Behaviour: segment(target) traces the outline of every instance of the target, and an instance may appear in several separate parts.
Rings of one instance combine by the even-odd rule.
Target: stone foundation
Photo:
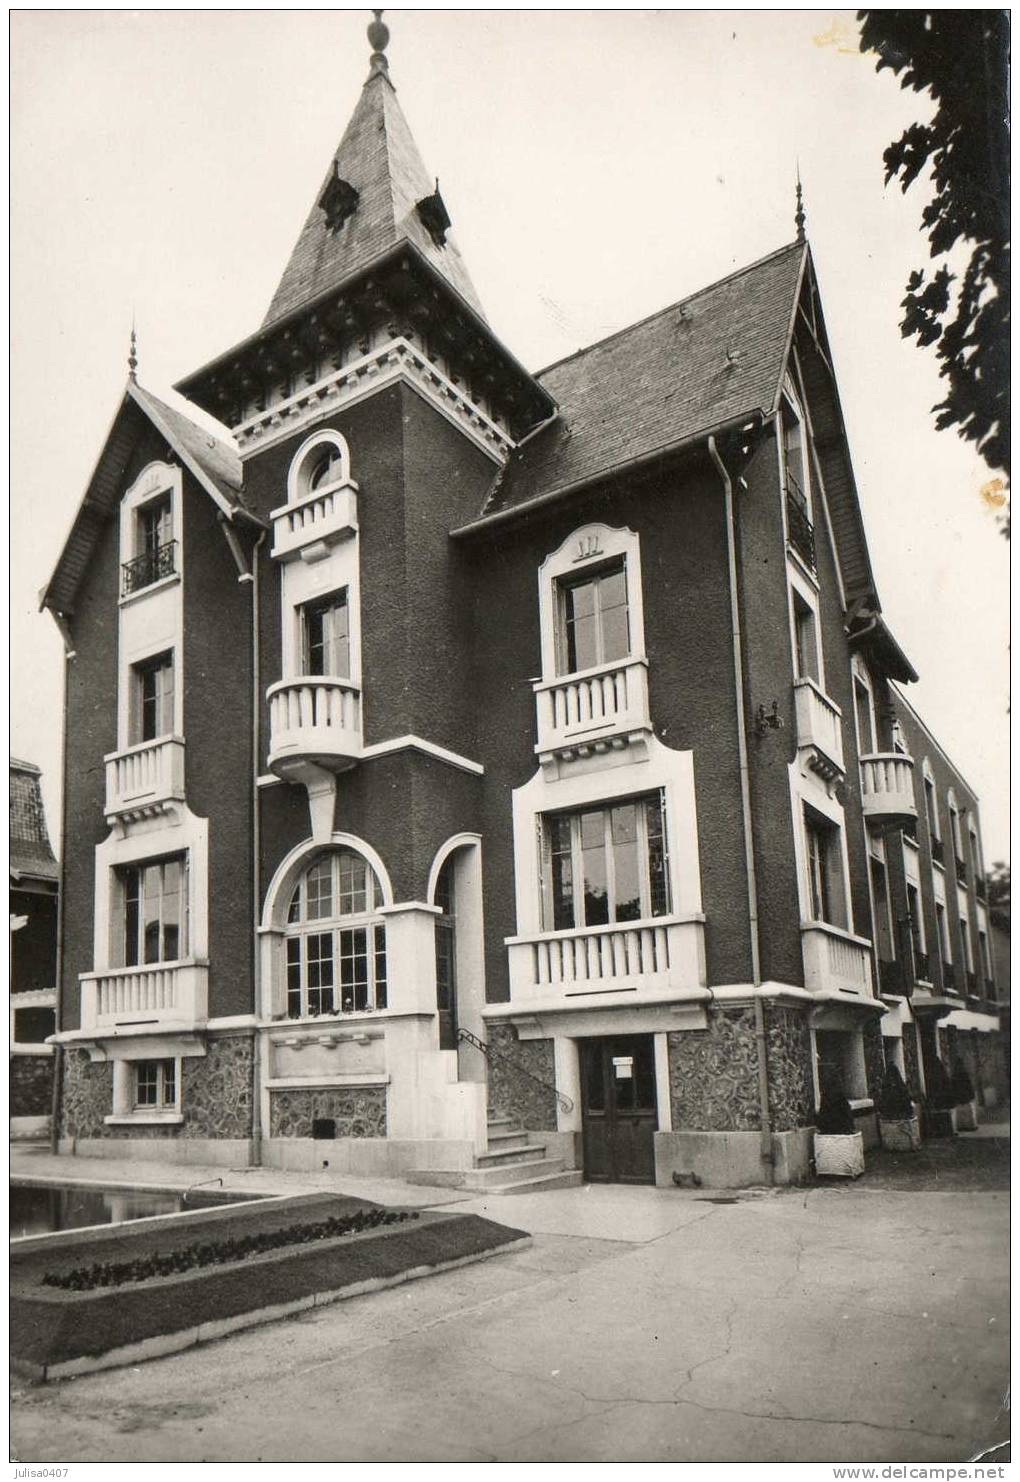
[[[515,1026],[491,1021],[487,1028],[488,1043],[496,1050],[505,1054],[517,1065],[546,1084],[540,1085],[526,1075],[518,1074],[504,1061],[494,1056],[488,1068],[488,1105],[490,1118],[508,1117],[530,1131],[555,1131],[557,1127],[557,1107],[555,1093],[554,1045],[552,1039],[520,1041]]]
[[[182,1059],[181,1124],[169,1126],[108,1126],[104,1119],[113,1112],[113,1063],[91,1061],[86,1051],[69,1047],[65,1053],[60,1122],[60,1138],[82,1142],[93,1139],[180,1143],[193,1140],[236,1142],[250,1140],[252,1117],[252,1040],[248,1035],[209,1038],[206,1055]]]
[[[190,1138],[161,1136],[141,1138],[130,1135],[132,1129],[117,1129],[128,1132],[129,1136],[76,1138],[62,1137],[58,1143],[58,1153],[95,1158],[112,1158],[172,1164],[211,1165],[238,1168],[252,1166],[253,1148],[251,1139]]]
[[[54,1067],[53,1055],[11,1054],[9,1066],[9,1091],[10,1113],[12,1118],[34,1118],[47,1117],[51,1114]]]
[[[313,1139],[313,1121],[327,1118],[335,1123],[336,1140],[357,1139],[386,1139],[386,1087],[326,1088],[295,1088],[270,1091],[270,1123],[267,1132],[271,1139]]]
[[[771,1165],[761,1160],[761,1133],[745,1131],[699,1131],[657,1132],[654,1136],[656,1186],[673,1187],[673,1173],[696,1175],[704,1188],[737,1188],[795,1184],[807,1181],[811,1173],[813,1128],[801,1128],[774,1134],[771,1140],[773,1161]]]
[[[668,1035],[670,1093],[673,1128],[678,1131],[749,1132],[760,1130],[761,1114],[758,1092],[758,1057],[753,1006],[709,1007],[706,1029],[673,1032]],[[768,1066],[770,1114],[774,1133],[785,1133],[812,1124],[814,1117],[809,1028],[803,1014],[797,1010],[768,1002],[765,1006],[766,1055]]]

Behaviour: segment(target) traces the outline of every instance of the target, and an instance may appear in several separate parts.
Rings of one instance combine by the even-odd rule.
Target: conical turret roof
[[[272,300],[262,328],[267,327],[345,281],[402,241],[410,241],[477,313],[483,312],[458,248],[445,233],[446,215],[435,181],[426,170],[390,80],[385,57],[377,51],[360,98],[314,202]]]

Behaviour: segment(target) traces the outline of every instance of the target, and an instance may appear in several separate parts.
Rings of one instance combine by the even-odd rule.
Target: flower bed
[[[179,1251],[202,1248],[197,1238],[188,1245],[186,1224],[177,1216],[171,1226],[137,1235],[103,1232],[67,1247],[63,1263],[52,1247],[11,1255],[11,1367],[34,1378],[49,1378],[130,1363],[221,1337],[231,1331],[496,1253],[530,1239],[524,1233],[478,1217],[422,1211],[414,1221],[362,1201],[317,1195],[271,1202],[272,1208],[225,1210],[210,1229],[209,1211],[201,1225],[202,1243],[215,1234],[226,1258],[166,1274],[156,1266]],[[66,1278],[95,1267],[133,1266],[150,1260],[153,1274],[132,1276],[122,1284],[74,1288]],[[345,1232],[293,1242],[294,1229],[320,1228],[333,1217]],[[275,1236],[269,1249],[240,1248],[248,1237],[271,1233]],[[398,1215],[391,1223],[366,1218],[370,1212]],[[359,1231],[350,1216],[363,1214]],[[47,1276],[61,1279],[60,1285],[45,1282]]]

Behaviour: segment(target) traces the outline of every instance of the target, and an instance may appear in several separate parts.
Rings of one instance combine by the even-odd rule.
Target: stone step
[[[486,1195],[505,1196],[533,1193],[563,1188],[579,1187],[583,1181],[583,1174],[581,1170],[562,1169],[561,1171],[548,1173],[526,1181],[514,1182],[486,1186],[485,1191]]]
[[[477,1167],[504,1166],[541,1160],[545,1157],[545,1147],[541,1145],[531,1145],[526,1142],[520,1146],[489,1148],[486,1152],[475,1157]]]
[[[464,1180],[462,1188],[487,1192],[493,1189],[504,1189],[512,1185],[537,1180],[548,1175],[558,1174],[564,1171],[563,1159],[559,1158],[548,1158],[544,1156],[544,1149],[538,1149],[543,1156],[526,1162],[497,1164],[493,1166],[480,1166],[473,1169],[464,1170]]]
[[[490,1132],[488,1140],[488,1150],[492,1152],[502,1151],[511,1148],[525,1148],[532,1145],[526,1132],[522,1131],[508,1131],[494,1133]]]
[[[520,1130],[520,1124],[515,1119],[507,1117],[493,1117],[489,1116],[487,1124],[490,1131],[511,1130],[513,1131]]]
[[[558,1185],[544,1182],[551,1177],[557,1177],[566,1172],[574,1173],[563,1168],[563,1159],[543,1157],[536,1160],[516,1163],[503,1163],[466,1169],[416,1169],[408,1171],[402,1175],[406,1181],[413,1184],[487,1192],[506,1192],[517,1184],[540,1187],[570,1186],[580,1179],[580,1175],[568,1185]],[[537,1149],[540,1154],[545,1150]]]

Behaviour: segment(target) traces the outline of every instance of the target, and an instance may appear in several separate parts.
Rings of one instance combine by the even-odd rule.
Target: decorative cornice
[[[288,437],[328,413],[356,403],[401,379],[445,416],[502,467],[515,445],[507,431],[490,417],[404,336],[399,336],[231,429],[243,459]]]

